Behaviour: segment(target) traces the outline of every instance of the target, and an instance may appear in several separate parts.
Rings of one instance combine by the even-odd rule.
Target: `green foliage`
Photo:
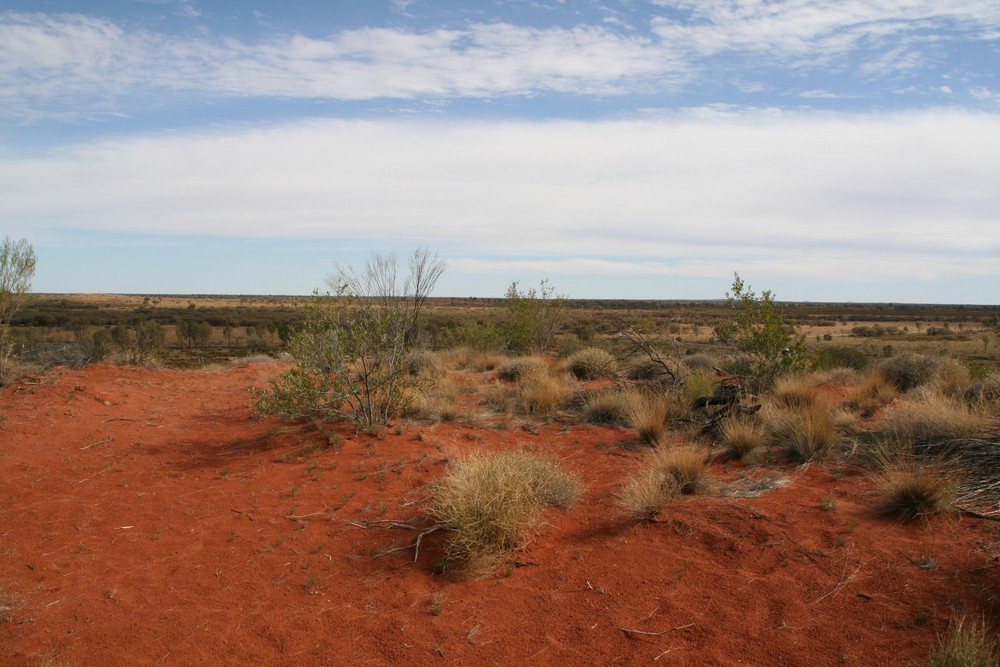
[[[123,356],[126,363],[140,365],[150,361],[158,349],[162,348],[165,338],[163,327],[158,322],[150,320],[139,320],[127,325],[119,324],[111,329],[110,336],[112,342]]]
[[[190,319],[181,319],[176,326],[176,334],[178,341],[186,343],[188,347],[204,347],[209,343],[211,338],[213,329],[210,323],[203,321],[197,321]]]
[[[4,384],[8,371],[9,360],[15,349],[11,334],[11,323],[14,316],[27,301],[36,265],[36,256],[32,246],[24,239],[15,241],[6,235],[0,247],[0,387]]]
[[[453,349],[459,347],[466,347],[479,352],[497,351],[504,347],[504,334],[497,326],[472,320],[465,320],[457,324],[444,329],[440,336],[439,347],[443,349]]]
[[[505,295],[505,306],[508,312],[508,317],[501,327],[508,349],[515,353],[543,353],[552,346],[555,335],[563,326],[568,316],[566,296],[556,294],[554,288],[549,286],[547,280],[542,280],[538,290],[531,288],[525,291],[519,291],[517,281],[512,282]]]
[[[261,415],[277,415],[293,420],[310,417],[323,412],[329,399],[328,395],[332,388],[326,376],[307,372],[300,369],[291,369],[273,382],[270,391],[251,388],[252,400],[256,412]]]
[[[301,376],[285,377],[268,392],[255,392],[255,403],[264,415],[272,405],[279,414],[291,416],[317,413],[337,419],[351,419],[362,429],[377,430],[402,413],[411,399],[417,380],[408,373],[407,354],[416,335],[420,307],[444,269],[444,264],[419,248],[411,260],[409,277],[401,284],[397,279],[396,256],[373,255],[360,274],[351,268],[341,268],[327,280],[334,293],[315,294],[299,330],[289,338],[288,349],[298,362]]]
[[[742,280],[736,273],[730,293],[726,294],[728,305],[732,312],[732,317],[716,325],[715,334],[721,341],[733,345],[739,353],[728,366],[733,375],[744,377],[759,389],[770,387],[777,377],[789,372],[803,370],[807,362],[806,355],[805,336],[797,333],[792,325],[786,323],[783,316],[783,307],[775,301],[772,293],[768,289],[758,296]]]
[[[860,371],[865,370],[869,363],[869,359],[863,350],[858,347],[839,345],[824,347],[816,356],[814,365],[817,370],[830,370],[838,368],[848,368]]]

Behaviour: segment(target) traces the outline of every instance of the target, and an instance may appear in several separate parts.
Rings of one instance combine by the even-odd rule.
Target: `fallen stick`
[[[857,573],[861,569],[861,565],[859,562],[858,566],[852,574],[842,579],[836,587],[810,604],[814,605],[826,598],[842,589]]]
[[[82,451],[98,445],[105,444],[112,441],[114,439],[110,436],[104,439],[79,448],[81,452]]]

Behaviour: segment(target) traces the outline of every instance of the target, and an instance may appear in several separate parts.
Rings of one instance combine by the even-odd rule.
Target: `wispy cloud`
[[[717,272],[720,267],[756,263],[793,274],[831,279],[837,272],[867,281],[881,276],[1000,275],[1000,238],[996,233],[1000,175],[1000,117],[944,111],[884,116],[807,116],[784,113],[689,115],[630,122],[412,122],[312,121],[265,129],[106,141],[75,147],[55,157],[0,160],[0,218],[39,232],[48,230],[367,240],[377,247],[412,239],[491,266],[515,261],[590,272]]]
[[[141,29],[129,29],[106,19],[77,15],[5,14],[0,19],[0,100],[8,100],[8,110],[75,100],[77,105],[107,106],[120,97],[157,89],[240,96],[329,98],[344,100],[390,98],[521,95],[540,92],[611,93],[640,89],[654,79],[660,86],[681,80],[684,65],[646,37],[622,35],[602,27],[581,25],[571,28],[535,28],[504,23],[472,24],[460,29],[439,29],[417,32],[394,28],[369,28],[345,31],[320,39],[297,34],[271,36],[253,43],[231,38],[196,36],[170,36]]]
[[[719,69],[730,74],[736,90],[763,90],[772,83],[756,79],[777,72],[822,67],[874,80],[941,65],[941,46],[950,40],[995,41],[1000,33],[1000,4],[977,0],[888,0],[818,3],[807,0],[737,0],[658,0],[660,14],[644,16],[642,25],[624,21],[542,27],[500,22],[454,22],[445,27],[418,29],[379,26],[346,30],[323,36],[270,31],[253,40],[203,30],[177,35],[81,14],[4,13],[0,21],[0,115],[23,118],[69,108],[85,111],[110,109],[123,102],[157,104],[170,94],[245,97],[349,100],[524,96],[548,92],[582,95],[659,94],[699,85],[699,75]],[[193,3],[180,2],[177,11],[196,20],[201,12]],[[394,6],[405,12],[411,3],[402,1]],[[753,61],[744,68],[733,55]]]

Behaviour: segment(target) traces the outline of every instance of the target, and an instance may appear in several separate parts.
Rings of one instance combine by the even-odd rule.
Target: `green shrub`
[[[717,324],[715,328],[716,336],[723,342],[734,346],[738,354],[729,359],[729,368],[733,374],[744,378],[756,389],[769,388],[780,375],[804,369],[807,364],[805,336],[796,332],[793,326],[784,321],[782,306],[775,301],[771,292],[766,290],[758,296],[735,274],[731,292],[726,294],[728,305],[732,312],[731,318]]]
[[[616,360],[610,353],[605,350],[597,348],[586,348],[571,356],[567,361],[567,368],[573,376],[580,380],[595,380],[600,378],[613,377],[616,372]]]

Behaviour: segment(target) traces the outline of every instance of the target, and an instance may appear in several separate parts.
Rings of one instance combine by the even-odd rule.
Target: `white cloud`
[[[523,262],[595,273],[648,273],[727,274],[734,265],[763,266],[805,277],[874,279],[879,276],[1000,276],[1000,237],[996,232],[1000,175],[1000,116],[946,111],[882,116],[809,116],[784,113],[731,114],[720,111],[710,116],[685,115],[628,122],[475,123],[312,121],[265,129],[113,140],[75,147],[59,155],[32,159],[0,158],[0,225],[17,235],[52,230],[367,240],[377,247],[409,238],[485,264]]]
[[[653,19],[654,30],[667,46],[708,56],[723,52],[752,52],[771,60],[808,65],[823,64],[850,51],[875,44],[897,44],[877,62],[868,66],[870,74],[886,72],[889,67],[915,67],[920,56],[912,49],[924,39],[937,40],[938,36],[920,37],[919,34],[940,30],[963,30],[975,39],[994,39],[1000,23],[1000,5],[989,0],[852,0],[820,3],[808,0],[653,0],[653,4],[686,14],[684,22],[665,17]]]
[[[141,29],[129,30],[108,20],[78,15],[0,14],[0,98],[20,107],[70,101],[76,104],[106,105],[117,97],[158,89],[244,96],[308,97],[359,100],[381,97],[410,98],[420,96],[491,96],[529,93],[543,90],[576,93],[609,93],[642,88],[655,79],[661,87],[681,80],[683,64],[649,39],[591,26],[540,29],[503,23],[473,24],[463,28],[415,32],[394,28],[367,28],[345,31],[320,40],[297,34],[268,37],[257,44],[231,38],[170,36]]]

